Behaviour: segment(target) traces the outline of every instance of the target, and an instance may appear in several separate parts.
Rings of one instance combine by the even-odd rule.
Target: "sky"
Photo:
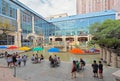
[[[67,13],[69,15],[75,15],[76,13],[76,0],[18,0],[33,10],[39,14],[44,17],[48,17],[49,16],[63,13]]]

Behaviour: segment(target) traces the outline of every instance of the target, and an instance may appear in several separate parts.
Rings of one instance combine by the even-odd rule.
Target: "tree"
[[[102,23],[95,23],[90,26],[90,33],[94,36],[93,39],[94,41],[95,39],[95,43],[99,44],[100,46],[104,46],[104,47],[117,49],[120,48],[120,41],[119,43],[120,39],[120,33],[119,35],[120,31],[120,21],[116,20],[112,20],[108,19],[110,20],[106,20]]]
[[[5,22],[0,22],[0,29],[2,32],[0,35],[0,40],[5,41],[6,41],[5,45],[7,43],[8,37],[9,32],[14,32],[16,30],[14,26],[13,26],[7,21],[3,21]],[[2,43],[1,42],[1,44],[2,44]]]

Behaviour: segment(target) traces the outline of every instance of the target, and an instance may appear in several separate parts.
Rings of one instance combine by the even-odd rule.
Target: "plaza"
[[[6,81],[12,78],[11,81],[16,80],[14,81],[19,81],[19,79],[23,80],[24,81],[39,81],[37,80],[44,81],[116,81],[112,74],[112,73],[117,71],[120,67],[120,53],[119,48],[120,44],[119,39],[119,28],[120,12],[111,9],[99,11],[100,12],[92,12],[90,13],[73,15],[69,16],[66,13],[63,17],[59,15],[59,18],[55,18],[51,17],[52,18],[47,19],[40,15],[30,8],[28,7],[24,4],[17,0],[0,0],[0,45],[4,45],[8,47],[13,45],[17,47],[18,48],[11,52],[17,52],[20,47],[26,46],[30,48],[30,50],[25,51],[21,51],[24,53],[17,53],[21,56],[24,55],[24,54],[28,56],[27,63],[27,65],[25,66],[18,67],[8,68],[6,63],[6,59],[2,58],[0,58],[0,71],[1,69],[0,76],[0,81]],[[80,71],[81,72],[77,73],[77,78],[71,79],[71,73],[72,61],[75,60],[80,60],[80,57],[84,59],[86,63],[85,69]],[[93,77],[91,64],[93,63],[93,59],[97,61],[97,63],[100,59],[104,65],[104,73],[103,71],[104,78],[102,79],[95,78]],[[61,59],[61,63],[59,67],[51,68],[48,59],[50,55],[56,55],[60,57]],[[82,50],[83,51],[90,51],[91,48],[97,49],[101,52],[95,53],[73,54],[69,51],[75,48],[77,48]],[[32,64],[31,62],[31,58],[33,54],[38,54],[39,57],[42,53],[46,59],[42,62],[37,64]],[[91,34],[90,33],[89,29],[91,25],[96,24],[96,23],[100,23],[96,25],[93,27],[98,27],[99,33],[98,31],[94,29],[94,32],[98,32],[96,36]],[[54,47],[59,49],[60,51],[56,53],[49,53],[47,49],[54,48]],[[35,47],[42,47],[43,50],[39,52],[33,52],[32,49]],[[11,50],[7,49],[2,49],[1,47],[0,52],[1,54],[3,51],[8,51],[9,54]],[[92,40],[96,41],[92,43],[92,46],[89,46],[89,42],[92,41]],[[109,33],[108,31],[110,29],[114,30],[113,31]],[[104,30],[102,31],[100,30],[105,29],[105,26],[108,30]],[[13,75],[17,75],[14,78]],[[99,28],[100,26],[104,28]],[[101,39],[105,39],[103,40],[101,42]],[[9,74],[9,76],[6,75]],[[19,78],[18,80],[16,79]]]

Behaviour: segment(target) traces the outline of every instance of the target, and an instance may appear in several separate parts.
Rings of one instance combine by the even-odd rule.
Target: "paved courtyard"
[[[16,74],[17,78],[19,78],[26,81],[115,81],[113,75],[112,77],[112,73],[118,70],[119,68],[106,67],[105,65],[104,70],[104,77],[103,79],[93,78],[92,75],[92,71],[91,64],[87,64],[84,70],[83,70],[78,73],[77,74],[77,78],[71,79],[71,63],[69,62],[61,62],[61,63],[60,67],[52,68],[51,69],[50,65],[48,61],[43,61],[42,63],[36,64],[32,64],[29,59],[26,66],[17,67],[17,71]],[[14,69],[11,69],[11,70],[14,75]]]
[[[113,78],[112,73],[118,70],[120,68],[116,68],[105,66],[104,67],[104,77],[103,79],[93,78],[92,75],[93,75],[92,72],[91,64],[88,64],[84,67],[86,68],[78,73],[77,74],[77,78],[71,79],[71,64],[72,66],[71,62],[61,62],[61,63],[60,67],[51,68],[49,62],[47,61],[43,61],[42,63],[36,64],[32,64],[30,60],[29,59],[26,66],[23,66],[23,63],[21,67],[17,67],[17,71],[16,74],[17,78],[19,78],[26,81],[115,81],[114,76]],[[7,65],[6,64],[5,62],[4,59],[0,59],[1,60],[0,63],[1,64]],[[14,75],[14,69],[10,69],[12,72]]]

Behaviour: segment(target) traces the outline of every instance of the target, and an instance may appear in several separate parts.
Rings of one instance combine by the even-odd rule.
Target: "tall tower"
[[[80,0],[76,0],[76,12],[77,14],[80,13],[81,7],[80,1],[81,2]]]
[[[83,14],[93,12],[97,12],[107,10],[113,10],[120,11],[120,7],[119,9],[120,4],[120,0],[76,0],[76,13],[79,14]]]

